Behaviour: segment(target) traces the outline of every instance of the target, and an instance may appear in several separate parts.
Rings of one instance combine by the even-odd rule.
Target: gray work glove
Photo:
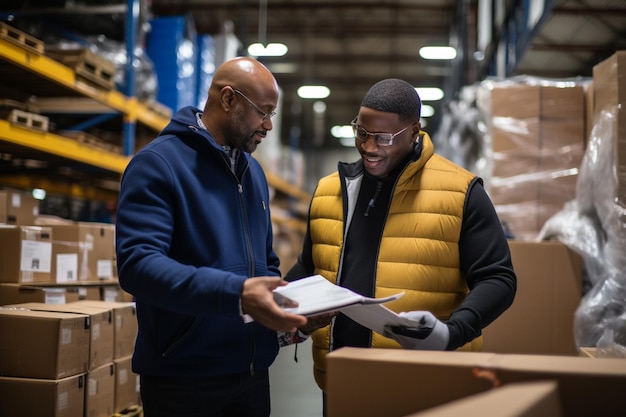
[[[446,349],[449,339],[449,333],[448,326],[436,318],[433,314],[428,311],[413,311],[399,313],[400,317],[407,319],[414,323],[414,326],[385,326],[384,332],[384,336],[396,340],[404,349],[423,350],[437,350],[442,351]]]

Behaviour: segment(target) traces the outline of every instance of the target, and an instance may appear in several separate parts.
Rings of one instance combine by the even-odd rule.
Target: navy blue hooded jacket
[[[276,332],[255,323],[244,324],[240,312],[240,296],[244,280],[254,276],[279,276],[279,261],[272,248],[272,233],[267,180],[259,163],[247,153],[242,152],[236,165],[236,174],[231,171],[228,155],[198,123],[199,109],[188,107],[179,111],[161,134],[132,158],[122,178],[116,222],[116,247],[120,286],[136,298],[139,331],[133,358],[133,372],[140,374],[162,376],[214,376],[268,368],[279,352]]]

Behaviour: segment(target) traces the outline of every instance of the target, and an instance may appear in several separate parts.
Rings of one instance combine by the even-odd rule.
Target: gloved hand
[[[384,332],[384,336],[391,338],[398,342],[403,348],[417,350],[445,350],[449,340],[449,333],[448,326],[444,323],[438,320],[433,314],[428,311],[412,311],[399,313],[399,316],[409,320],[415,323],[413,327],[397,326],[385,326]]]

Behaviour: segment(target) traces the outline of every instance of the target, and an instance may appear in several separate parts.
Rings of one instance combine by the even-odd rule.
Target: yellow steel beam
[[[43,177],[30,175],[12,175],[0,177],[0,182],[3,186],[18,189],[30,190],[36,188],[41,188],[45,190],[48,195],[58,195],[87,200],[108,201],[117,201],[119,193],[117,191],[107,190],[88,185],[64,182]]]
[[[86,146],[72,139],[67,138],[50,133],[39,132],[19,125],[15,125],[5,120],[0,120],[0,140],[15,144],[72,160],[122,174],[131,157],[115,154]]]

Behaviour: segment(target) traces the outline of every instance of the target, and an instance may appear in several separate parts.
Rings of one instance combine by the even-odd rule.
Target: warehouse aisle
[[[311,338],[298,346],[297,352],[298,362],[294,361],[295,346],[289,346],[282,348],[276,360],[270,369],[270,377],[272,404],[272,417],[322,417],[322,395],[313,378],[313,365],[311,353]]]

